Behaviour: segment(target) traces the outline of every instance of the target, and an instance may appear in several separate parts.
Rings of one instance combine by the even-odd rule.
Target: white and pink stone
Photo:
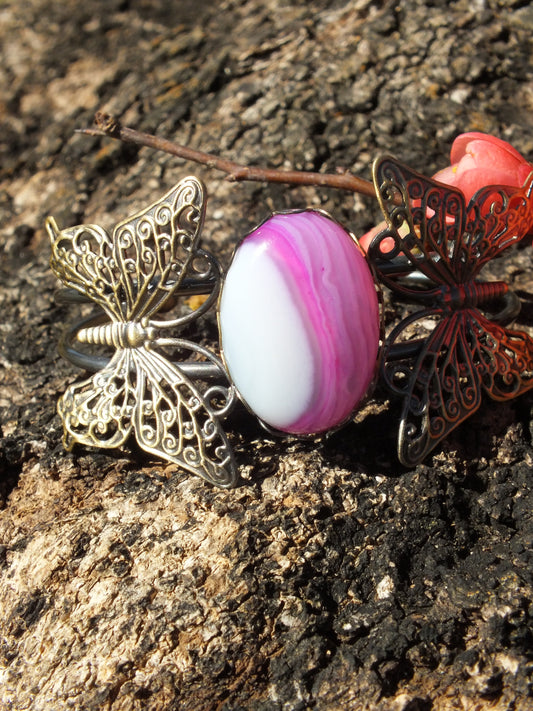
[[[246,237],[237,250],[226,277],[220,300],[219,318],[223,353],[227,368],[242,400],[261,420],[271,427],[285,432],[302,435],[316,433],[338,426],[351,415],[367,391],[373,377],[379,345],[380,322],[378,300],[370,269],[351,236],[334,220],[317,211],[308,210],[274,215]]]

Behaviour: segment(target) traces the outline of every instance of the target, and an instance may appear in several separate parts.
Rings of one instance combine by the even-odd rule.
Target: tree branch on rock
[[[160,137],[124,126],[114,117],[102,112],[97,112],[95,116],[95,127],[77,130],[78,133],[94,136],[105,136],[142,147],[147,147],[219,170],[227,174],[227,179],[234,182],[247,181],[278,183],[293,185],[306,185],[344,190],[376,198],[373,183],[347,172],[340,171],[333,174],[248,166],[201,151],[190,148]]]

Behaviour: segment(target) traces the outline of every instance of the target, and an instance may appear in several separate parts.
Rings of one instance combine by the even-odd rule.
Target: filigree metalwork
[[[373,173],[376,192],[388,226],[375,237],[369,248],[369,256],[383,283],[404,298],[423,302],[424,308],[401,321],[387,337],[382,372],[385,382],[392,391],[403,398],[403,409],[398,440],[398,455],[402,463],[411,467],[419,462],[452,430],[480,407],[482,390],[495,400],[507,400],[533,388],[533,340],[525,333],[504,328],[485,317],[479,308],[507,294],[508,286],[502,282],[485,283],[476,279],[482,267],[508,247],[522,238],[533,226],[533,172],[521,189],[493,186],[479,190],[467,206],[460,191],[422,176],[390,157],[383,157],[374,162]],[[406,338],[414,339],[433,321],[436,325],[427,337],[422,336],[407,348],[398,348]],[[405,281],[405,261],[409,271],[423,274],[423,280]]]
[[[120,447],[133,434],[141,449],[177,464],[219,486],[228,487],[235,484],[237,474],[232,450],[220,422],[235,400],[233,385],[201,384],[189,378],[186,367],[168,357],[168,350],[192,353],[195,359],[209,364],[223,378],[225,371],[219,358],[202,346],[183,339],[164,337],[169,328],[182,328],[205,312],[215,303],[220,285],[220,269],[216,260],[198,246],[205,208],[205,188],[195,177],[183,180],[154,204],[117,225],[111,237],[97,225],[81,225],[60,231],[52,217],[47,219],[47,227],[52,247],[51,268],[64,285],[88,297],[102,309],[108,321],[96,326],[98,319],[74,331],[78,342],[112,347],[115,351],[109,362],[90,378],[70,386],[59,401],[58,410],[64,424],[64,445],[70,450],[75,443],[106,448]],[[209,291],[207,299],[194,310],[174,318],[164,319],[160,313],[169,307],[188,281]]]

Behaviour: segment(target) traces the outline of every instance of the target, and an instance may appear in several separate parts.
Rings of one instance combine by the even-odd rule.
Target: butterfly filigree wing
[[[416,355],[398,362],[390,361],[384,366],[384,375],[392,390],[403,396],[404,401],[398,438],[398,457],[405,466],[415,466],[444,438],[463,421],[477,410],[481,402],[481,378],[472,356],[472,346],[466,328],[465,311],[460,310],[453,313],[449,318],[438,321],[433,331],[422,343]],[[432,315],[432,311],[423,311],[408,319],[411,323],[419,318],[425,320]],[[391,340],[406,327],[403,321],[391,335]]]
[[[502,327],[488,320],[478,310],[469,310],[466,317],[467,321],[465,326],[472,342],[472,356],[480,376],[482,386],[491,398],[497,401],[504,401],[516,397],[533,388],[533,339],[526,333]]]
[[[54,219],[49,217],[45,223],[51,242],[51,254],[50,265],[53,272],[66,287],[73,289],[88,297],[102,308],[113,321],[123,320],[123,309],[119,295],[121,288],[121,277],[114,266],[113,247],[112,240],[104,230],[96,225],[80,225],[60,231]]]
[[[466,223],[466,209],[464,197],[460,191],[423,176],[388,155],[374,161],[373,170],[374,183],[379,202],[387,222],[387,227],[375,237],[369,248],[369,255],[385,284],[398,291],[411,294],[411,290],[396,279],[385,267],[400,255],[409,262],[413,269],[418,269],[435,284],[455,285],[458,279],[457,251]]]
[[[59,402],[58,411],[63,421],[65,447],[70,450],[75,443],[102,448],[117,448],[133,433],[139,446],[147,452],[177,464],[213,483],[223,487],[234,486],[237,476],[236,466],[230,445],[222,428],[216,411],[187,377],[161,355],[145,348],[117,350],[109,364],[90,378],[69,387]]]
[[[440,320],[428,338],[424,340],[415,356],[396,362],[392,360],[383,366],[385,378],[392,390],[403,397],[404,401],[398,440],[398,453],[401,462],[408,466],[415,466],[448,434],[479,408],[483,390],[493,399],[501,401],[516,397],[533,388],[533,340],[525,333],[503,328],[486,319],[476,308],[456,310],[447,318]],[[391,333],[391,341],[402,333],[408,324],[440,312],[427,310],[409,317]]]
[[[117,225],[113,233],[114,258],[121,277],[122,297],[125,301],[125,320],[137,320],[154,315],[179,286],[198,249],[198,244],[205,211],[205,190],[203,185],[195,176],[184,179],[154,204]]]
[[[138,443],[142,449],[181,466],[188,470],[221,487],[229,487],[235,485],[237,474],[233,454],[214,407],[190,380],[176,367],[156,352],[141,348],[133,352],[137,372],[136,399],[133,415],[133,425]]]
[[[500,254],[503,250],[520,241],[533,227],[533,173],[531,173],[520,189],[501,186],[489,186],[480,190],[474,195],[467,208],[467,219],[463,238],[457,249],[460,260],[474,265],[473,274],[477,274],[486,263]]]
[[[113,448],[121,446],[130,435],[132,427],[131,420],[136,401],[135,377],[132,368],[132,351],[128,349],[117,350],[108,365],[88,379],[70,386],[58,402],[58,410],[64,425],[64,446],[69,451],[75,443],[104,448]]]
[[[158,311],[178,287],[196,253],[205,209],[205,190],[201,182],[192,176],[181,181],[154,204],[121,222],[114,228],[112,240],[102,228],[95,225],[81,225],[59,231],[53,218],[48,218],[46,225],[50,237],[52,250],[51,268],[64,285],[75,289],[95,301],[115,321],[137,321]]]

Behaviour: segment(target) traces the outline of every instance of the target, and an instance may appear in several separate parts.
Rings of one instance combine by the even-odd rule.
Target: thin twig
[[[312,172],[243,166],[233,161],[187,147],[162,138],[127,127],[122,126],[118,120],[107,114],[99,112],[95,116],[95,128],[77,129],[78,133],[94,136],[106,136],[137,145],[151,148],[225,172],[230,181],[253,181],[299,185],[309,185],[334,188],[376,197],[373,183],[348,173],[326,174]]]

